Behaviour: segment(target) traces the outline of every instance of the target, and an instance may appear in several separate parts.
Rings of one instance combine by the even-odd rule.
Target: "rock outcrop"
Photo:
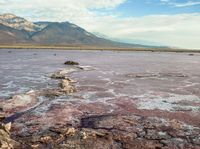
[[[70,73],[78,71],[76,68],[65,68],[67,69],[63,69],[57,72],[53,73],[50,77],[53,79],[69,79],[69,77],[67,75]]]
[[[199,143],[200,139],[199,138],[200,129],[199,128],[188,125],[176,120],[171,120],[154,117],[144,117],[133,115],[97,115],[95,116],[85,117],[81,119],[81,123],[77,127],[55,126],[50,128],[46,131],[40,135],[32,137],[24,138],[22,147],[25,148],[33,147],[42,148],[65,148],[88,149],[102,149],[102,148],[106,149],[115,148],[119,149],[123,148],[130,149],[139,149],[137,148],[146,149],[158,149],[156,148],[165,149],[179,148],[184,149],[198,149],[200,144]],[[17,138],[22,141],[21,138]],[[190,134],[187,133],[190,132]]]
[[[75,88],[72,86],[70,81],[66,79],[63,79],[63,81],[62,79],[59,85],[59,87],[62,89],[60,90],[67,94],[75,92]]]
[[[0,123],[0,148],[3,149],[13,149],[19,147],[20,144],[12,139],[11,139],[10,135],[11,123],[6,124]]]

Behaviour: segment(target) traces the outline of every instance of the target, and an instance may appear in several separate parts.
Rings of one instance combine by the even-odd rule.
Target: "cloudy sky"
[[[31,21],[36,21],[40,20],[47,21],[69,21],[82,27],[91,32],[95,32],[110,38],[127,42],[147,44],[165,45],[183,48],[191,48],[200,49],[200,0],[0,0],[0,13],[12,13],[26,18]]]

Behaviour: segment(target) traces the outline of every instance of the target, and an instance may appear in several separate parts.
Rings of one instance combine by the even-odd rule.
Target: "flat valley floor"
[[[38,50],[0,49],[0,114],[6,116],[2,123],[7,123],[12,122],[12,127],[10,131],[11,138],[17,142],[19,148],[44,148],[105,149],[115,148],[140,149],[200,149],[200,53],[148,52],[96,51],[92,51]],[[79,66],[63,65],[68,60],[79,62]],[[71,84],[64,85],[64,88],[59,89],[61,81],[61,88],[63,79],[68,80]],[[53,78],[52,75],[61,75]]]

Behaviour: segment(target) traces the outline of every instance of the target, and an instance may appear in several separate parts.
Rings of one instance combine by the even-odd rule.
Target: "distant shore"
[[[116,47],[103,47],[85,46],[80,46],[72,45],[68,46],[62,45],[0,45],[0,49],[50,49],[67,50],[98,50],[115,51],[143,51],[160,52],[183,52],[196,53],[200,53],[200,49],[187,49],[169,48],[158,48],[160,47],[152,48],[154,47],[146,48],[136,47],[132,48]]]

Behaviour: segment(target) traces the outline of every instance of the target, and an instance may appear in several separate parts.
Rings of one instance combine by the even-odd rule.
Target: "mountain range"
[[[67,22],[31,22],[21,17],[19,17],[13,14],[3,14],[1,15],[0,16],[0,44],[7,45],[18,45],[22,44],[41,45],[64,45],[89,46],[112,47],[150,47],[138,44],[130,44],[118,42],[103,38],[91,33],[80,27],[74,24]]]

